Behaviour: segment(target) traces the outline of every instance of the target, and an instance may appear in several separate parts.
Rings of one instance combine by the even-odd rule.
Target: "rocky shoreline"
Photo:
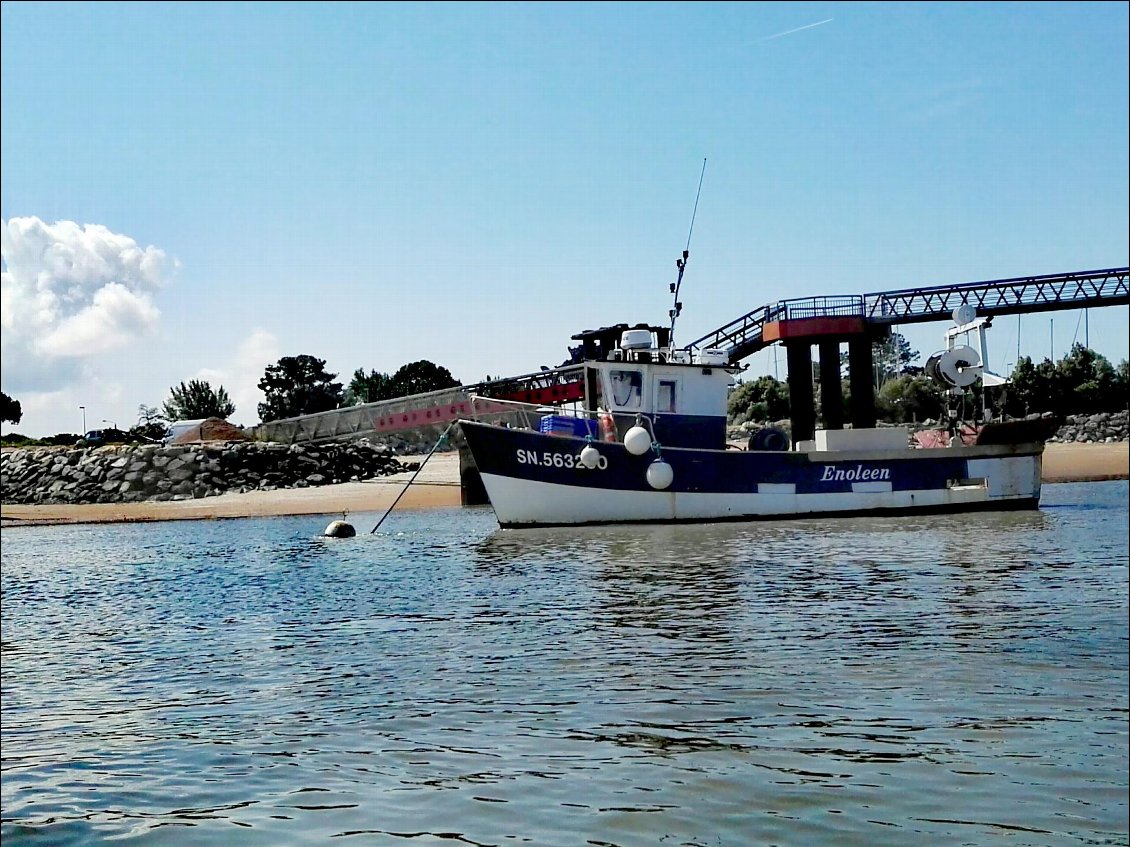
[[[1124,411],[1116,413],[1101,413],[1093,415],[1069,416],[1065,423],[1049,441],[1049,443],[1110,443],[1130,440],[1130,429],[1128,425],[1130,413]]]
[[[4,451],[0,468],[0,500],[7,504],[71,504],[156,502],[195,499],[231,493],[324,486],[371,479],[410,470],[417,466],[398,460],[390,447],[365,440],[319,444],[290,444],[239,441],[163,446],[154,445],[77,448],[41,447]]]
[[[16,505],[48,505],[133,503],[193,500],[226,494],[316,487],[363,481],[413,470],[418,464],[399,460],[397,454],[415,447],[418,455],[430,447],[401,439],[385,445],[362,439],[354,441],[295,444],[238,441],[164,446],[153,445],[74,448],[40,447],[5,450],[0,465],[0,502]],[[1127,412],[1070,417],[1048,443],[1115,443],[1130,440]],[[765,424],[744,424],[729,431],[732,442],[745,441]]]

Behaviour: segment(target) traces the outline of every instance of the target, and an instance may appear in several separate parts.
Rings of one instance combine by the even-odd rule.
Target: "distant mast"
[[[706,158],[704,158],[689,229],[687,243],[682,255],[676,262],[678,273],[676,282],[670,284],[670,291],[673,297],[673,307],[669,310],[670,326],[668,343],[669,349],[674,349],[674,329],[676,320],[681,312],[682,304],[679,300],[679,294],[687,261],[689,260],[689,249],[693,232],[694,221],[696,216],[706,165]]]

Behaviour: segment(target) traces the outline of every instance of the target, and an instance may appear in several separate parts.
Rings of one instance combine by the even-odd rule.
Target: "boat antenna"
[[[668,342],[669,349],[674,349],[674,331],[675,321],[681,312],[682,304],[679,300],[679,294],[687,261],[689,257],[689,249],[693,232],[693,228],[702,187],[706,164],[706,158],[704,158],[690,224],[686,246],[681,256],[676,262],[678,273],[676,282],[670,284],[670,291],[673,296],[673,307],[669,310],[670,326]]]

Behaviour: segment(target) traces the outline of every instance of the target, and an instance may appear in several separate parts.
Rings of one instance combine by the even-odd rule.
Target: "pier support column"
[[[873,377],[873,361],[872,340],[865,336],[849,341],[850,391],[851,422],[854,429],[874,428],[877,420]]]
[[[824,429],[831,430],[841,430],[844,424],[843,399],[840,370],[840,344],[836,341],[824,341],[819,343],[820,372],[821,417]]]
[[[812,373],[811,343],[805,342],[786,343],[790,412],[793,443],[814,438],[815,426],[815,408]]]

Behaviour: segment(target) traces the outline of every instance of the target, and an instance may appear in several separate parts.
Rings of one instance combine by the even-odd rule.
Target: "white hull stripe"
[[[819,494],[795,494],[786,483],[752,494],[612,490],[563,485],[483,473],[482,479],[499,522],[504,525],[533,524],[571,524],[650,521],[715,520],[894,510],[936,510],[999,502],[1031,500],[1031,492],[992,498],[990,486],[974,485],[919,491],[891,491],[889,485],[861,483],[856,491]]]

